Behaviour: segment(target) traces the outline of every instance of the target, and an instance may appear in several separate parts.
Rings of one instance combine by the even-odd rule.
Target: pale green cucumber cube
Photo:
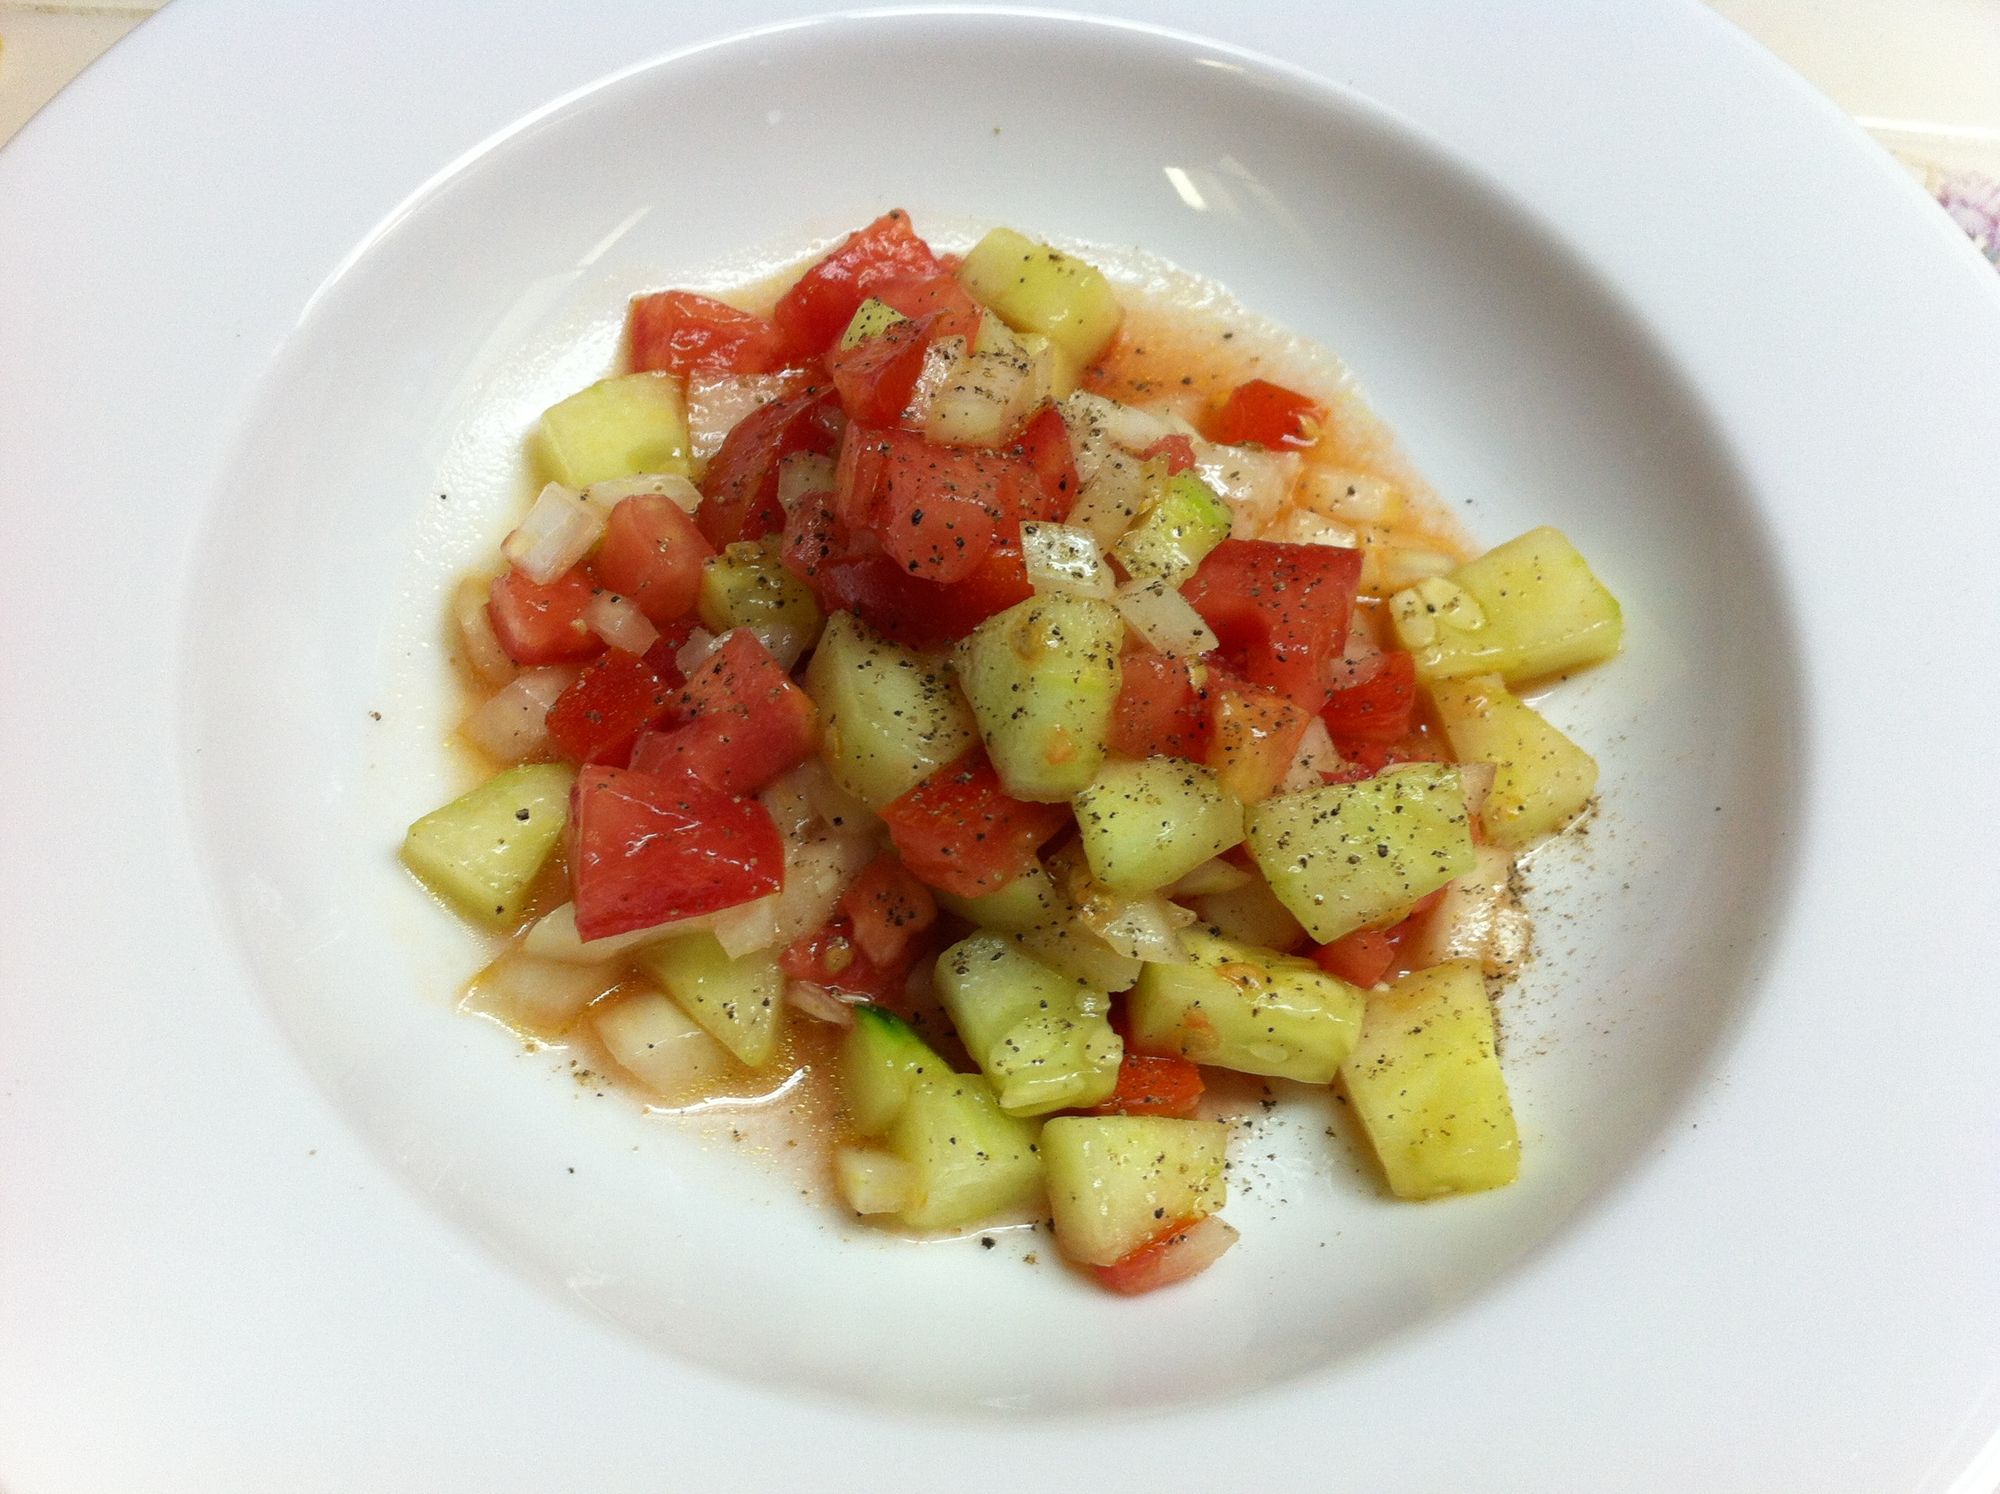
[[[1123,1045],[1108,1023],[1109,1000],[1105,993],[1067,977],[1028,956],[1004,936],[982,932],[945,950],[936,963],[936,989],[968,1052],[992,1082],[1002,1108],[1010,1114],[1027,1116],[1100,1104],[1115,1088]]]
[[[916,1083],[927,1075],[949,1075],[950,1068],[903,1020],[875,1006],[865,1004],[854,1007],[855,1022],[844,1038],[839,1062],[843,1094],[852,1128],[862,1136],[877,1136],[886,1131],[900,1113]]]
[[[996,227],[968,252],[957,275],[972,296],[1018,332],[1045,335],[1057,350],[1059,376],[1064,388],[1073,387],[1081,370],[1099,356],[1115,339],[1124,313],[1110,282],[1094,266],[1009,229]]]
[[[1164,478],[1158,498],[1123,535],[1110,553],[1131,579],[1161,579],[1177,589],[1192,575],[1206,555],[1231,533],[1232,511],[1210,487],[1190,471]]]
[[[490,927],[506,927],[521,917],[534,881],[564,833],[574,770],[562,764],[533,764],[508,769],[463,796],[415,821],[408,830],[400,853],[404,862],[429,888],[467,918]]]
[[[1109,603],[1075,596],[1032,597],[984,621],[959,646],[955,659],[959,677],[991,760],[1008,793],[1025,801],[1065,801],[1089,785],[1104,761],[1110,722],[1121,684],[1120,649],[1125,625]]]
[[[1108,761],[1073,804],[1092,876],[1118,894],[1139,895],[1167,886],[1244,838],[1243,804],[1223,792],[1213,771],[1203,766],[1175,758],[1156,757],[1138,761]]]
[[[887,1149],[912,1168],[911,1195],[898,1216],[912,1227],[923,1229],[962,1228],[1028,1209],[1042,1196],[1043,1174],[1037,1147],[1038,1126],[1003,1113],[986,1079],[978,1075],[944,1075],[920,1078],[888,1131]]]
[[[1400,642],[1413,655],[1419,676],[1428,680],[1495,674],[1512,686],[1605,659],[1617,653],[1622,641],[1622,609],[1566,537],[1556,529],[1543,526],[1505,543],[1443,577],[1423,581],[1391,598],[1390,610]]]
[[[1481,822],[1493,843],[1516,850],[1560,830],[1586,808],[1596,787],[1599,766],[1591,756],[1533,709],[1509,693],[1497,675],[1429,683],[1429,692],[1457,759],[1495,764],[1495,780],[1480,811]]]
[[[812,590],[782,562],[773,539],[733,543],[705,563],[698,598],[698,613],[704,628],[718,635],[743,627],[753,633],[784,668],[790,670],[817,639],[823,619]]]
[[[741,1063],[754,1070],[765,1066],[776,1051],[782,1023],[784,978],[773,951],[757,951],[732,960],[712,934],[703,932],[675,937],[641,951],[636,963]]]
[[[532,444],[537,465],[547,478],[579,490],[599,482],[646,473],[689,474],[689,442],[682,385],[676,376],[659,372],[642,372],[605,379],[554,405],[543,414]]]
[[[1002,888],[974,898],[961,897],[933,888],[933,895],[940,906],[980,928],[1012,933],[1021,932],[1051,924],[1066,916],[1069,907],[1060,898],[1045,869],[1038,861]]]
[[[1363,1022],[1363,993],[1305,960],[1193,930],[1182,934],[1192,964],[1146,964],[1127,1004],[1134,1044],[1141,1051],[1178,1053],[1198,1063],[1310,1083],[1330,1083],[1357,1039]]]
[[[839,350],[848,351],[867,339],[880,334],[907,318],[882,301],[872,297],[863,301],[854,314],[839,340]]]
[[[1049,1120],[1043,1128],[1041,1144],[1057,1240],[1067,1257],[1087,1265],[1112,1265],[1173,1226],[1209,1216],[1225,1204],[1227,1127],[1222,1122],[1151,1117],[1064,1117]]]
[[[888,642],[849,613],[838,613],[826,624],[806,673],[806,686],[822,713],[822,754],[840,785],[873,808],[881,808],[966,752],[976,741],[972,715],[947,670],[935,659]]]

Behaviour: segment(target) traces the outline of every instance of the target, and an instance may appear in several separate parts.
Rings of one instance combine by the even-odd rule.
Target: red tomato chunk
[[[1326,409],[1303,395],[1269,381],[1253,379],[1236,388],[1208,423],[1208,434],[1211,440],[1227,444],[1255,444],[1276,449],[1300,449],[1314,445],[1327,416]]]
[[[578,934],[587,941],[729,908],[779,890],[784,865],[782,839],[766,808],[756,801],[736,799],[687,778],[667,778],[611,767],[583,767],[573,788],[568,840],[573,903]]]
[[[1191,470],[1195,464],[1195,454],[1191,439],[1185,435],[1174,434],[1162,437],[1139,454],[1143,460],[1159,456],[1165,459],[1169,476]]]
[[[1133,759],[1161,755],[1201,762],[1207,757],[1212,730],[1208,691],[1195,687],[1187,660],[1145,649],[1123,657],[1120,695],[1112,717],[1109,744],[1111,752]]]
[[[1416,682],[1412,656],[1402,650],[1383,654],[1373,675],[1354,685],[1334,692],[1321,714],[1334,740],[1344,750],[1352,743],[1394,743],[1410,735],[1416,704]]]
[[[1039,499],[1024,505],[1020,518],[1053,521],[1063,521],[1073,509],[1080,486],[1067,425],[1058,407],[1050,404],[1024,423],[1009,453],[1033,470],[1039,490]]]
[[[716,549],[744,539],[754,539],[784,528],[785,516],[777,496],[779,469],[784,457],[795,453],[832,454],[837,440],[838,407],[827,389],[815,386],[757,408],[731,428],[706,471],[701,485],[704,498],[696,517],[702,533]]]
[[[549,736],[563,756],[580,763],[624,763],[640,733],[675,710],[677,698],[674,681],[662,676],[645,658],[613,648],[587,666],[553,704],[546,717]]]
[[[851,420],[866,425],[889,426],[900,420],[910,401],[932,339],[933,323],[928,319],[901,321],[847,349],[834,348],[826,354],[826,364],[843,408]]]
[[[634,770],[666,776],[683,775],[729,794],[752,794],[781,773],[811,757],[816,747],[816,707],[754,635],[738,630],[697,667],[678,696],[676,714],[683,724],[641,737],[631,751]]]
[[[1020,802],[1005,793],[985,752],[976,749],[936,772],[882,810],[882,818],[905,865],[929,885],[956,896],[973,897],[1001,888],[1028,869],[1040,847],[1070,822],[1066,805]]]
[[[841,335],[861,303],[881,288],[901,281],[935,279],[944,269],[925,242],[916,235],[905,212],[896,209],[850,235],[838,247],[808,269],[778,301],[772,317],[799,353],[820,355]]]
[[[689,291],[669,291],[634,298],[628,317],[632,371],[702,372],[753,375],[775,371],[788,363],[786,337],[772,321]]]
[[[851,922],[855,943],[869,960],[882,967],[894,964],[904,955],[911,941],[934,924],[938,911],[930,889],[913,875],[894,854],[884,852],[868,865],[844,893],[838,906]]]
[[[1137,1054],[1129,1051],[1123,1056],[1112,1097],[1088,1113],[1100,1115],[1153,1115],[1183,1118],[1193,1115],[1205,1088],[1197,1065],[1182,1057]]]
[[[1092,1273],[1103,1287],[1121,1294],[1135,1295],[1167,1286],[1201,1273],[1231,1247],[1237,1238],[1236,1231],[1216,1216],[1178,1222],[1110,1266],[1094,1267]]]
[[[819,930],[799,938],[782,953],[779,962],[781,970],[792,979],[809,982],[846,995],[863,998],[893,1010],[904,1010],[906,981],[915,944],[908,945],[898,957],[879,963],[869,957],[856,940],[854,922],[848,914],[840,911]]]
[[[933,340],[962,336],[969,344],[976,335],[984,312],[951,272],[902,277],[871,286],[870,295],[910,319],[935,318],[931,335]]]
[[[1182,592],[1215,631],[1223,649],[1246,679],[1285,694],[1307,712],[1317,714],[1327,702],[1332,668],[1343,654],[1362,564],[1359,550],[1271,541],[1226,539],[1208,555]]]
[[[696,604],[705,562],[716,553],[691,516],[674,500],[658,495],[638,495],[621,500],[612,510],[593,565],[603,586],[631,600],[656,627],[685,616]]]
[[[583,619],[595,591],[589,577],[579,567],[546,585],[539,585],[514,569],[495,579],[489,592],[488,616],[503,650],[517,665],[530,666],[585,659],[602,651],[605,646]]]

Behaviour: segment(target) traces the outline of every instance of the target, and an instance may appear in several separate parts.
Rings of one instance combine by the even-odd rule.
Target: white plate
[[[0,1478],[10,1489],[1134,1487],[1943,1489],[1965,1475],[2000,1424],[1998,1017],[1975,930],[1997,905],[1987,729],[2000,284],[1857,131],[1694,6],[1550,4],[1501,20],[1448,1],[1259,7],[1201,43],[1208,5],[1124,6],[1143,26],[957,13],[849,18],[706,44],[805,8],[768,3],[695,22],[657,5],[261,8],[182,3],[144,27],[0,154],[0,449],[7,453],[0,759],[15,790],[0,848]],[[1608,770],[1601,828],[1539,874],[1546,955],[1505,1011],[1529,1153],[1516,1189],[1422,1209],[1392,1208],[1303,1136],[1238,1172],[1240,1250],[1201,1283],[1141,1304],[1100,1299],[1026,1250],[877,1242],[798,1197],[794,1180],[638,1113],[448,1009],[469,948],[388,859],[398,827],[448,782],[433,623],[442,580],[497,534],[531,414],[603,361],[618,298],[846,227],[896,203],[927,223],[993,220],[1167,255],[1343,353],[1427,474],[1489,541],[1545,519],[1570,529],[1628,604],[1629,657],[1553,699]]]

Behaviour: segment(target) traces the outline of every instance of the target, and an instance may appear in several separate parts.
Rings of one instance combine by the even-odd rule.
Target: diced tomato
[[[1354,763],[1360,777],[1371,777],[1390,766],[1411,762],[1443,762],[1451,760],[1443,746],[1432,738],[1419,723],[1407,736],[1393,743],[1355,742],[1345,753]]]
[[[1092,1273],[1103,1287],[1121,1294],[1134,1295],[1154,1290],[1195,1276],[1219,1259],[1237,1240],[1237,1232],[1218,1217],[1212,1215],[1202,1219],[1178,1221],[1112,1265],[1093,1268]]]
[[[1322,970],[1350,984],[1364,988],[1372,987],[1383,979],[1395,961],[1399,942],[1388,930],[1374,929],[1357,931],[1315,948],[1312,957]]]
[[[774,821],[761,803],[731,797],[686,777],[670,779],[613,767],[586,766],[579,773],[572,795],[568,832],[571,886],[577,931],[584,940],[603,938],[731,907],[779,890],[783,873],[783,843]]]
[[[867,426],[889,426],[900,420],[909,403],[935,331],[932,318],[902,320],[848,348],[833,347],[826,353],[826,364],[844,410],[852,422]]]
[[[896,1010],[905,1009],[904,990],[914,944],[907,944],[900,956],[880,964],[870,958],[856,941],[853,920],[844,912],[838,912],[824,926],[795,940],[779,957],[780,970],[791,979],[810,982]]]
[[[672,622],[689,613],[697,601],[704,564],[716,553],[691,516],[673,499],[656,495],[636,495],[622,500],[612,509],[593,564],[603,586],[630,599],[656,625]]]
[[[702,481],[704,500],[695,516],[703,535],[718,549],[740,540],[757,538],[783,528],[785,516],[777,497],[779,466],[785,456],[797,453],[832,454],[837,439],[831,418],[839,413],[829,389],[813,386],[753,410],[733,427],[712,459]]]
[[[677,704],[674,683],[661,676],[643,657],[612,648],[591,663],[555,701],[547,714],[547,731],[560,753],[578,763],[624,763],[640,733],[672,712]]]
[[[1139,454],[1142,460],[1159,456],[1165,459],[1169,475],[1175,475],[1192,469],[1195,464],[1195,454],[1191,439],[1183,434],[1172,434],[1160,438]]]
[[[1067,425],[1058,407],[1051,403],[1025,422],[1009,450],[1011,455],[1032,469],[1038,484],[1039,500],[1024,505],[1021,518],[1060,521],[1068,516],[1074,506],[1080,486]]]
[[[914,232],[906,212],[894,210],[854,233],[812,267],[779,299],[772,316],[796,351],[819,355],[842,334],[857,308],[880,288],[901,281],[934,279],[945,272],[927,244]]]
[[[684,774],[709,787],[730,794],[749,794],[812,755],[816,747],[816,708],[756,636],[739,629],[693,671],[675,704],[681,724],[667,731],[646,733],[632,748],[631,760],[634,770],[664,776]]]
[[[677,690],[685,681],[685,674],[678,664],[678,653],[692,635],[697,622],[691,615],[672,622],[660,624],[660,637],[646,653],[645,660],[661,678]]]
[[[1208,694],[1194,685],[1187,660],[1145,649],[1124,655],[1120,694],[1111,721],[1109,744],[1111,752],[1134,759],[1158,755],[1205,761],[1213,729]]]
[[[1067,805],[1022,802],[1007,795],[985,753],[977,748],[937,772],[881,810],[882,818],[906,867],[931,886],[958,896],[973,897],[1001,888],[1028,868],[1040,847],[1070,822]]]
[[[1351,743],[1395,743],[1409,735],[1417,702],[1413,657],[1403,650],[1383,654],[1374,674],[1356,685],[1333,692],[1321,714],[1337,746],[1345,752]]]
[[[1211,440],[1227,444],[1256,444],[1276,449],[1302,449],[1315,444],[1328,413],[1325,408],[1301,394],[1265,380],[1255,378],[1237,387],[1210,419],[1206,430]]]
[[[935,318],[931,340],[957,336],[970,341],[976,337],[983,312],[979,304],[950,272],[926,276],[897,278],[871,287],[869,294],[910,319]]]
[[[628,317],[632,371],[706,372],[751,375],[775,371],[787,363],[787,339],[777,326],[767,319],[695,293],[675,290],[633,298]]]
[[[1211,688],[1213,729],[1207,759],[1228,792],[1245,803],[1254,803],[1275,791],[1289,769],[1312,718],[1295,703],[1276,692],[1219,673]]]
[[[543,586],[513,568],[493,581],[489,594],[488,616],[503,650],[517,665],[532,666],[589,658],[604,650],[605,645],[583,619],[595,591],[589,577],[580,567]]]
[[[1332,666],[1344,649],[1363,558],[1359,550],[1271,541],[1230,539],[1210,551],[1182,592],[1215,631],[1225,652],[1234,658],[1245,677],[1288,696],[1314,715],[1326,705]]]
[[[993,547],[996,535],[1010,533],[1018,523],[1022,501],[1037,499],[1041,488],[1030,469],[994,451],[937,445],[912,432],[849,426],[841,451],[834,511],[849,531],[869,531],[878,535],[883,551],[914,577],[948,585],[974,573]]]
[[[1205,1088],[1198,1067],[1184,1057],[1141,1055],[1128,1050],[1122,1059],[1112,1097],[1089,1112],[1098,1115],[1154,1115],[1183,1118],[1193,1115]]]
[[[930,889],[909,872],[898,857],[885,851],[867,866],[842,895],[839,906],[851,921],[854,941],[864,955],[876,965],[891,966],[903,956],[911,941],[934,923],[938,912]]]

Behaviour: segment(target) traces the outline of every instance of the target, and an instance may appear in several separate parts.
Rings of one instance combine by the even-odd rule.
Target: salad
[[[473,989],[528,1030],[594,1042],[638,1087],[677,1100],[807,1068],[838,1090],[832,1185],[854,1215],[920,1232],[1049,1219],[1063,1254],[1113,1291],[1143,1292],[1203,1271],[1237,1238],[1223,1219],[1231,1073],[1338,1089],[1390,1194],[1412,1201],[1499,1187],[1515,1178],[1520,1152],[1487,986],[1526,952],[1510,888],[1518,855],[1581,815],[1595,792],[1597,765],[1520,694],[1618,651],[1620,608],[1562,533],[1539,528],[1472,559],[1398,486],[1354,461],[1372,439],[1355,403],[1256,376],[1219,382],[1163,317],[1080,258],[998,228],[960,257],[936,252],[894,211],[849,236],[757,311],[678,289],[637,297],[629,309],[628,367],[547,409],[530,442],[541,487],[490,571],[462,582],[452,606],[456,653],[482,696],[460,731],[491,763],[485,782],[408,827],[403,861],[446,904],[508,941]]]

